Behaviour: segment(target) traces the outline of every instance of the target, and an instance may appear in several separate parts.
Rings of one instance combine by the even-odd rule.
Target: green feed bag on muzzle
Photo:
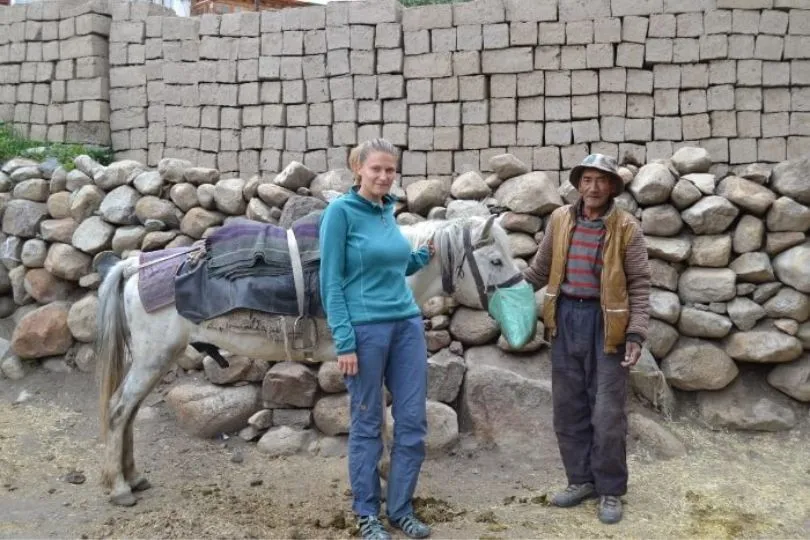
[[[499,323],[502,334],[512,348],[519,349],[525,346],[534,336],[537,324],[537,314],[533,287],[525,281],[513,286],[496,289],[489,300],[488,307],[489,314]]]

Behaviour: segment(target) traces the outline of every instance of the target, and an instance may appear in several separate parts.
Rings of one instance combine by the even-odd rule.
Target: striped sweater
[[[569,249],[565,278],[561,286],[562,293],[571,297],[599,299],[600,294],[600,280],[603,263],[602,258],[602,252],[605,235],[605,227],[602,219],[588,220],[578,214],[577,224],[573,231]]]

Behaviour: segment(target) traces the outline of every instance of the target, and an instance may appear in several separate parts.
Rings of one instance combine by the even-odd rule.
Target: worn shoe
[[[550,501],[551,505],[565,508],[575,506],[588,499],[596,497],[596,493],[593,483],[585,483],[581,484],[569,484],[566,489],[553,495]]]
[[[431,533],[431,528],[426,524],[417,518],[416,518],[414,514],[409,514],[397,520],[388,519],[392,526],[400,530],[409,537],[419,539],[427,538]]]
[[[361,537],[364,540],[391,540],[391,536],[387,531],[382,523],[377,516],[363,516],[358,519],[358,525]]]
[[[619,497],[613,496],[601,496],[598,505],[598,518],[602,523],[609,524],[613,524],[619,522],[622,518],[623,511],[622,508],[622,503]]]

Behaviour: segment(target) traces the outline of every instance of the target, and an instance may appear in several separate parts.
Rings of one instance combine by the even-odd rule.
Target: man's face
[[[610,175],[597,169],[585,169],[580,179],[578,190],[584,202],[586,208],[594,210],[604,208],[614,194],[613,192],[614,188]]]

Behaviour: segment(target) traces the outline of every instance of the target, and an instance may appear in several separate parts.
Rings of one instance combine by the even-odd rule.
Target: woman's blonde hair
[[[385,139],[379,138],[375,138],[364,142],[352,149],[349,156],[349,166],[353,173],[354,181],[355,185],[359,185],[361,180],[360,175],[356,172],[364,163],[372,152],[382,152],[390,155],[398,159],[398,150],[392,143]]]

